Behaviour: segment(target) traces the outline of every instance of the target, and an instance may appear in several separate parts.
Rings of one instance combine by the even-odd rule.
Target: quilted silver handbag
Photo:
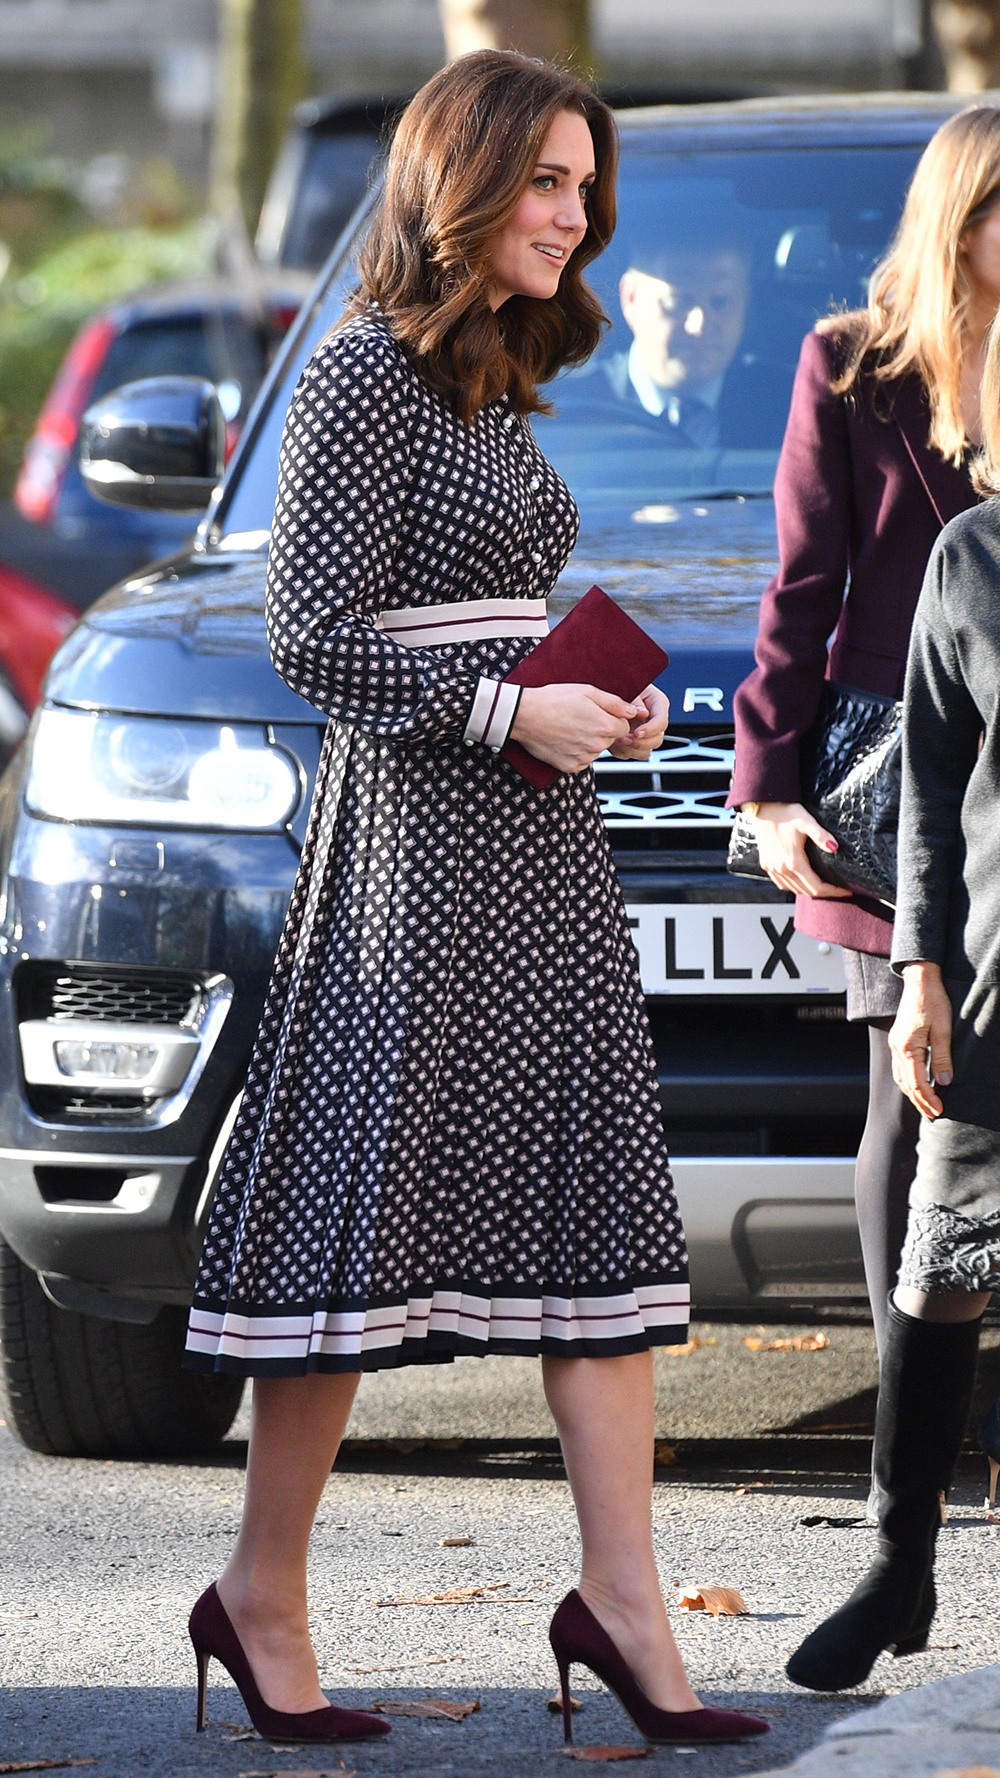
[[[902,703],[894,698],[827,681],[818,718],[801,742],[802,802],[812,816],[839,842],[836,854],[822,852],[807,839],[806,850],[811,865],[821,878],[894,907],[897,877],[897,834],[900,800]],[[738,811],[732,830],[726,866],[732,874],[763,878],[767,875],[760,865],[754,819],[748,814]]]

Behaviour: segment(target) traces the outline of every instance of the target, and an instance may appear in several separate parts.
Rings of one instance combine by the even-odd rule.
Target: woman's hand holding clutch
[[[578,773],[586,769],[606,748],[629,737],[633,720],[644,721],[650,714],[641,700],[629,703],[592,685],[561,683],[523,688],[510,736],[537,758],[565,773]]]
[[[937,963],[921,961],[906,964],[903,973],[904,986],[901,1004],[888,1038],[895,1082],[921,1113],[932,1121],[941,1115],[944,1106],[933,1085],[948,1086],[953,1078],[951,1051],[952,1007]]]
[[[811,867],[805,848],[806,838],[827,851],[837,851],[837,843],[800,803],[763,802],[754,805],[753,812],[757,830],[759,863],[775,885],[783,890],[816,898],[847,898],[851,890],[824,882]]]

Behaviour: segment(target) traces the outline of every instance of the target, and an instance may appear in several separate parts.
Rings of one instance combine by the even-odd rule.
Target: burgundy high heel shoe
[[[560,1675],[565,1742],[572,1742],[572,1706],[570,1700],[569,1670],[572,1662],[587,1666],[614,1693],[648,1743],[656,1745],[733,1742],[768,1732],[769,1725],[764,1719],[742,1712],[708,1708],[678,1713],[653,1705],[632,1674],[616,1646],[575,1588],[565,1597],[557,1609],[550,1626],[549,1637]]]
[[[210,1659],[215,1657],[226,1669],[239,1690],[254,1727],[265,1738],[293,1742],[330,1742],[373,1738],[390,1732],[391,1724],[369,1713],[330,1706],[308,1712],[280,1712],[267,1705],[261,1696],[242,1645],[218,1595],[213,1583],[196,1602],[189,1620],[189,1631],[198,1666],[197,1730],[206,1728],[207,1677]]]

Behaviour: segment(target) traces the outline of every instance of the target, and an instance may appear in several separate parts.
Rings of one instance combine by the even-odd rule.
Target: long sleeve
[[[939,543],[929,561],[912,636],[904,696],[903,769],[899,840],[899,886],[892,952],[894,967],[919,959],[945,964],[949,954],[951,899],[962,868],[962,809],[971,774],[979,755],[984,720],[969,691],[946,611],[947,546]]]
[[[476,677],[431,649],[411,649],[384,634],[377,622],[392,586],[396,551],[406,528],[414,444],[421,394],[416,376],[390,338],[371,327],[338,332],[318,350],[304,370],[289,409],[282,442],[277,499],[268,562],[266,611],[269,646],[276,671],[298,694],[340,722],[376,736],[395,740],[487,742],[494,751],[505,742],[517,706],[514,688]]]
[[[830,638],[839,618],[846,588],[851,511],[851,461],[844,398],[831,390],[835,356],[830,336],[813,332],[803,341],[774,488],[780,569],[763,594],[755,652],[756,666],[735,697],[736,761],[730,806],[749,800],[796,801],[800,799],[799,742],[818,714]]]

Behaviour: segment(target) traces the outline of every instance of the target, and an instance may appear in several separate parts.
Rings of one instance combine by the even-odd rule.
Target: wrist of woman
[[[937,962],[928,960],[911,960],[901,965],[901,972],[904,978],[925,979],[935,979],[940,980],[942,975],[941,965]]]
[[[497,681],[485,676],[480,676],[462,739],[469,745],[479,743],[498,753],[513,734],[523,689],[506,681]]]

